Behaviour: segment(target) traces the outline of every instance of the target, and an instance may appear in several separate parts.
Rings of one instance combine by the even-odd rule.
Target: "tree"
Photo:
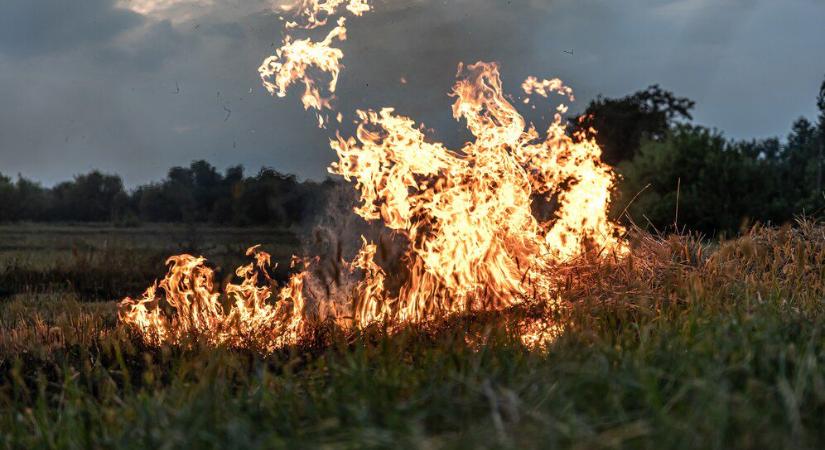
[[[816,191],[817,197],[823,193],[823,158],[825,151],[825,80],[823,80],[817,100],[817,105],[820,111],[819,120],[819,126],[817,152],[817,178]]]
[[[107,175],[97,171],[93,171],[87,174],[76,176],[73,181],[61,183],[51,189],[51,194],[53,203],[50,213],[56,220],[80,221],[86,222],[115,220],[123,213],[128,202],[128,197],[124,189],[121,177],[114,175]]]
[[[816,210],[819,199],[819,184],[821,164],[821,148],[818,129],[807,119],[802,117],[793,123],[791,132],[788,136],[787,143],[780,158],[778,170],[784,179],[783,192],[790,210],[799,213],[803,212],[810,213]]]
[[[52,204],[49,191],[38,184],[19,175],[15,186],[18,207],[17,212],[18,216],[15,220],[33,221],[48,220],[54,220],[49,217],[48,212]]]
[[[778,153],[779,142],[775,140],[732,143],[725,140],[720,133],[696,126],[678,125],[660,140],[644,140],[635,159],[620,165],[618,169],[624,180],[621,186],[620,201],[615,203],[615,208],[625,208],[628,202],[639,194],[634,203],[628,207],[629,214],[640,226],[648,222],[660,230],[666,230],[674,224],[678,207],[678,224],[711,235],[738,232],[742,226],[756,220],[782,220],[782,211],[777,211],[773,196],[779,191],[778,178],[772,175],[775,166],[773,160],[766,156]]]
[[[825,129],[825,79],[824,79],[820,88],[820,91],[817,100],[817,105],[820,111],[819,120],[820,130]]]
[[[244,170],[242,166],[235,166],[226,169],[225,173],[220,182],[220,195],[216,200],[211,210],[209,220],[210,222],[224,224],[229,224],[235,222],[237,199],[239,198],[243,188],[244,174]]]
[[[221,196],[225,195],[224,188],[222,184],[223,178],[214,166],[203,160],[193,162],[190,166],[193,180],[193,198],[195,206],[195,219],[200,222],[207,221],[211,218],[215,204]]]
[[[614,165],[633,158],[643,139],[661,140],[678,119],[692,119],[690,111],[696,104],[688,98],[677,97],[672,93],[662,89],[656,84],[647,89],[619,99],[599,97],[591,101],[584,113],[571,123],[574,132],[579,132],[596,139],[603,151],[602,159],[609,164]],[[595,134],[590,131],[595,129]]]
[[[15,186],[9,177],[0,174],[0,222],[10,221],[19,216],[17,198]]]
[[[287,175],[270,168],[263,168],[256,177],[250,178],[245,180],[237,198],[237,221],[241,223],[276,224],[288,226],[300,220],[300,211],[303,205],[300,196],[299,185],[294,175]]]

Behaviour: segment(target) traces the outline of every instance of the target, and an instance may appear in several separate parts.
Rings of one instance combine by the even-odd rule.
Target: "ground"
[[[287,231],[154,226],[138,228],[15,226],[0,227],[0,444],[10,448],[308,448],[748,448],[819,448],[825,443],[825,327],[822,322],[825,293],[825,228],[802,222],[794,227],[756,230],[737,240],[719,244],[689,236],[660,238],[636,232],[630,258],[576,263],[562,269],[558,295],[569,307],[557,316],[565,331],[545,348],[526,348],[511,325],[533,315],[531,308],[450,318],[392,333],[377,325],[356,334],[322,328],[304,344],[266,357],[239,349],[215,349],[201,346],[149,348],[116,323],[116,299],[137,294],[163,272],[163,258],[182,249],[205,254],[219,266],[232,267],[249,244],[262,243],[282,262],[299,246],[296,237]]]

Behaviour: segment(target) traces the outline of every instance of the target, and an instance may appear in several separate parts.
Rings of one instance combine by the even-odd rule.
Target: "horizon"
[[[48,187],[94,169],[120,175],[128,189],[164,178],[169,168],[204,159],[222,171],[231,166],[268,167],[306,179],[323,180],[335,153],[326,145],[333,131],[316,129],[313,114],[302,109],[291,92],[288,101],[277,101],[261,87],[256,68],[281,40],[281,23],[267,1],[145,0],[83,0],[67,6],[53,0],[11,0],[0,7],[0,91],[12,106],[0,111],[0,174],[24,176]],[[825,39],[825,5],[814,0],[795,0],[778,5],[765,0],[712,5],[706,0],[636,0],[621,5],[600,1],[526,1],[519,3],[421,0],[402,4],[379,2],[371,16],[351,19],[337,106],[349,121],[354,110],[394,105],[400,112],[434,129],[434,137],[455,148],[463,142],[463,127],[450,118],[448,94],[458,62],[500,61],[507,92],[527,75],[561,77],[578,95],[571,112],[581,111],[594,96],[621,97],[655,84],[697,102],[693,123],[722,131],[728,139],[784,138],[798,117],[816,118],[815,96],[825,71],[825,61],[812,57]],[[778,36],[763,32],[793,22],[794,28]]]

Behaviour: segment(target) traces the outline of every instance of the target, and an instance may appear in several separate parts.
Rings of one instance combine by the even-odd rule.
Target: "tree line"
[[[253,176],[246,176],[241,166],[232,167],[221,173],[207,161],[195,161],[188,167],[173,167],[162,181],[141,186],[128,192],[119,176],[94,171],[48,188],[20,176],[15,180],[0,174],[0,221],[73,222],[113,222],[119,224],[134,224],[140,222],[179,222],[242,226],[253,225],[270,225],[289,226],[301,223],[319,213],[326,203],[326,195],[336,182],[329,180],[320,183],[312,181],[298,181],[294,175],[283,174],[273,169],[263,168]]]
[[[754,223],[783,224],[802,214],[820,218],[825,211],[825,154],[825,81],[817,98],[820,114],[814,122],[802,116],[793,123],[787,139],[729,140],[716,130],[691,124],[694,102],[656,86],[618,99],[599,97],[590,102],[584,114],[570,121],[570,132],[591,135],[603,149],[603,160],[616,167],[620,177],[613,204],[614,217],[661,231],[686,228],[710,235],[734,234]],[[142,222],[193,222],[226,225],[266,225],[293,226],[313,217],[325,207],[327,196],[339,182],[328,179],[322,182],[298,181],[295,177],[267,167],[248,177],[240,165],[220,172],[206,161],[195,161],[188,167],[173,167],[162,181],[127,191],[119,176],[93,171],[48,189],[19,175],[16,180],[0,174],[0,222],[16,221],[137,223]]]
[[[621,178],[613,202],[613,215],[645,227],[665,232],[676,228],[694,230],[709,236],[735,234],[756,223],[779,225],[789,222],[800,216],[821,219],[825,210],[824,172],[825,163],[825,80],[816,99],[820,115],[814,123],[803,116],[794,121],[786,139],[736,140],[726,139],[721,132],[691,123],[694,103],[655,86],[620,99],[596,98],[583,114],[571,122],[571,131],[589,134],[603,147],[603,160],[615,166]]]

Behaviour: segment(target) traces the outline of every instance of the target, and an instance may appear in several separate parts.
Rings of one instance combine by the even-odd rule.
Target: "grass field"
[[[625,260],[565,267],[568,282],[559,287],[559,296],[571,306],[557,317],[565,332],[544,350],[526,348],[507,325],[530,314],[529,309],[451,318],[410,328],[391,336],[378,326],[353,334],[322,328],[302,345],[265,357],[244,351],[198,347],[151,349],[116,325],[115,298],[138,293],[163,271],[163,257],[181,250],[201,252],[220,265],[229,266],[248,244],[262,243],[279,258],[297,249],[297,239],[287,232],[156,227],[130,229],[22,226],[0,228],[0,442],[7,448],[619,448],[821,448],[825,443],[825,228],[804,222],[793,228],[760,229],[734,241],[713,245],[688,237],[657,238],[641,234],[634,237],[632,256]]]
[[[67,294],[84,301],[109,300],[139,293],[155,278],[163,275],[164,260],[173,254],[188,253],[207,255],[222,274],[230,276],[237,265],[245,262],[244,250],[254,244],[262,244],[272,253],[275,260],[288,263],[292,254],[299,252],[300,243],[294,233],[287,230],[276,230],[264,228],[209,228],[179,225],[157,225],[134,228],[116,228],[104,225],[94,226],[33,225],[0,226],[0,297],[8,297],[16,294],[53,293]],[[277,272],[280,277],[286,277],[288,264],[282,264],[282,268]]]

